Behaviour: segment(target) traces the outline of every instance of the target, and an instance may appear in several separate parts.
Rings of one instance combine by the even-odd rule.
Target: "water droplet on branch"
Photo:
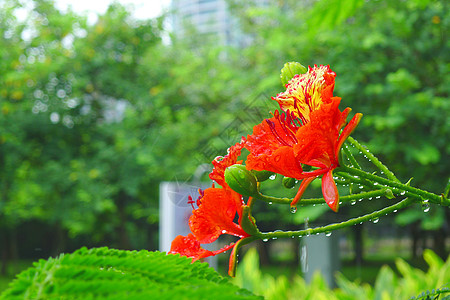
[[[423,213],[424,211],[426,213],[430,211],[430,207],[429,200],[424,200],[422,203],[422,207]]]

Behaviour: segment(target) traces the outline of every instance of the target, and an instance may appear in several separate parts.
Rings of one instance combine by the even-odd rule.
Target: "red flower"
[[[358,124],[363,115],[357,113],[340,134],[340,132],[351,109],[347,108],[342,112],[338,109],[340,98],[332,96],[335,74],[328,66],[313,67],[309,67],[308,73],[294,76],[286,86],[286,91],[277,95],[274,99],[279,103],[284,113],[275,112],[273,117],[254,127],[253,134],[248,136],[245,146],[251,153],[247,158],[246,165],[248,169],[272,171],[292,178],[303,179],[298,192],[291,205],[296,205],[308,185],[319,175],[323,175],[322,182],[322,189],[325,202],[336,212],[338,208],[339,200],[338,191],[333,179],[332,171],[339,166],[338,156],[342,144]],[[309,165],[317,169],[309,172],[303,172],[301,164]]]
[[[181,236],[176,237],[172,243],[170,253],[174,254],[178,253],[185,256],[193,258],[193,261],[206,257],[216,255],[234,247],[234,243],[215,251],[210,251],[202,248],[200,244],[206,244],[214,242],[220,235],[225,234],[236,236],[242,239],[249,236],[240,225],[243,217],[242,211],[244,204],[242,196],[233,190],[225,183],[224,176],[224,172],[227,167],[235,164],[243,146],[241,142],[229,148],[228,155],[220,159],[216,158],[213,163],[215,167],[209,176],[217,182],[223,184],[223,188],[212,187],[205,190],[204,191],[198,201],[199,207],[193,211],[193,213],[189,220],[189,225],[192,233],[185,237]],[[230,271],[234,266],[235,262],[230,259]],[[233,222],[237,214],[239,217],[238,223]]]
[[[240,225],[242,215],[239,215],[239,225],[233,222],[237,212],[242,210],[242,206],[238,208],[235,204],[238,202],[236,198],[242,199],[240,195],[228,188],[209,188],[204,191],[204,196],[200,199],[201,203],[198,209],[194,210],[192,215],[189,220],[189,225],[192,233],[186,237],[182,236],[177,236],[172,243],[170,253],[174,254],[178,253],[184,256],[193,258],[193,261],[206,257],[216,255],[234,247],[235,244],[228,245],[221,249],[214,251],[210,251],[202,248],[200,244],[206,244],[214,242],[221,234],[228,234],[236,236],[242,239],[249,236]]]

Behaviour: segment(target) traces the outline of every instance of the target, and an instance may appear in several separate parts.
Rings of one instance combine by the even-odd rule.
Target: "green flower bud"
[[[257,171],[253,170],[251,171],[256,177],[258,182],[262,182],[265,181],[270,178],[270,176],[274,175],[274,173],[270,171],[262,170],[264,171]]]
[[[284,87],[295,75],[299,74],[303,74],[307,72],[307,68],[297,62],[287,62],[289,63],[285,63],[284,67],[281,70],[281,76],[280,74],[281,81]]]
[[[248,170],[242,165],[236,164],[227,168],[224,175],[226,183],[235,191],[244,196],[252,196],[258,193],[257,185],[257,181],[255,175]]]
[[[296,182],[295,178],[285,177],[284,177],[282,181],[283,186],[286,188],[290,189],[294,187],[296,183]]]

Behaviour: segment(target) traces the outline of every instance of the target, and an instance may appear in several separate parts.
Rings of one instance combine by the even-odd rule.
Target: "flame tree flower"
[[[193,258],[193,261],[210,256],[213,256],[233,248],[233,252],[230,258],[230,275],[234,274],[236,262],[235,249],[239,242],[244,239],[257,232],[253,219],[249,216],[249,208],[243,201],[243,197],[229,187],[225,181],[225,169],[229,166],[233,165],[237,163],[237,158],[240,154],[243,147],[243,143],[239,143],[229,148],[228,154],[224,157],[217,157],[213,162],[214,168],[209,177],[222,185],[222,189],[214,186],[203,191],[197,202],[198,208],[194,210],[192,215],[189,220],[189,225],[192,233],[187,236],[177,236],[172,242],[170,254],[178,254]],[[214,242],[221,234],[227,234],[239,237],[239,241],[226,246],[216,251],[210,251],[201,247],[201,244],[208,244]],[[237,214],[238,216],[238,223],[233,222]]]
[[[246,165],[248,169],[257,171],[266,170],[274,172],[290,177],[302,180],[299,190],[291,204],[293,207],[299,201],[306,188],[314,179],[322,174],[322,190],[325,201],[333,211],[337,211],[339,204],[339,195],[333,178],[332,171],[339,166],[339,152],[343,143],[359,123],[362,114],[357,113],[345,128],[340,132],[346,123],[346,119],[351,110],[347,108],[342,112],[338,109],[340,98],[333,95],[335,73],[327,66],[314,66],[305,74],[297,74],[286,85],[286,91],[277,95],[272,99],[277,101],[284,113],[275,112],[272,118],[264,120],[261,124],[255,126],[252,134],[247,136],[245,147],[251,152],[247,158]],[[302,164],[314,167],[313,171],[305,172],[302,168]]]

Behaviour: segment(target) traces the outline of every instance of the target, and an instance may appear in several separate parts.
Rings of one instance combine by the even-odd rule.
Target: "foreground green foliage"
[[[274,277],[268,274],[263,274],[259,268],[259,258],[255,249],[250,249],[238,267],[237,275],[233,282],[238,285],[260,295],[264,295],[265,299],[289,299],[304,300],[308,299],[321,300],[381,299],[385,300],[408,299],[445,299],[450,295],[450,257],[445,263],[434,253],[430,249],[424,252],[423,256],[429,267],[427,272],[412,267],[402,259],[396,259],[396,265],[397,273],[387,266],[383,266],[380,270],[373,286],[366,283],[348,281],[341,273],[336,276],[338,289],[333,290],[328,287],[326,281],[320,273],[315,273],[310,283],[306,283],[302,277],[296,274],[291,281],[285,276]]]
[[[17,278],[0,297],[2,299],[148,299],[261,299],[248,292],[231,284],[206,264],[197,262],[192,264],[190,259],[183,257],[158,252],[140,251],[127,251],[102,248],[87,249],[83,248],[71,254],[39,261],[31,268],[19,274]]]

